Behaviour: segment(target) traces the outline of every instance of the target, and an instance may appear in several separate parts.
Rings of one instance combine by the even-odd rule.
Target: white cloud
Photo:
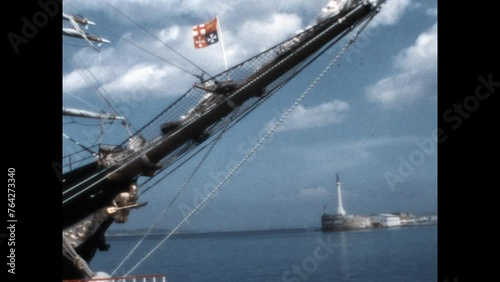
[[[321,187],[313,188],[304,188],[300,189],[299,194],[300,197],[322,197],[327,196],[331,194],[326,188],[319,186]]]
[[[213,75],[224,70],[224,66],[220,46],[212,46],[200,50],[194,49],[191,30],[192,26],[210,20],[215,13],[219,14],[222,25],[226,55],[230,67],[284,40],[315,20],[321,9],[328,1],[279,0],[275,1],[240,1],[214,0],[208,5],[203,0],[167,1],[127,0],[129,1],[108,0],[111,4],[185,56]],[[65,13],[81,13],[98,24],[89,28],[90,33],[111,39],[112,45],[103,45],[99,54],[89,47],[82,50],[68,48],[68,54],[74,53],[79,59],[68,57],[73,65],[65,64],[64,87],[66,91],[90,90],[90,86],[81,79],[75,69],[90,69],[104,88],[112,95],[119,95],[122,99],[131,98],[138,89],[146,89],[152,97],[177,96],[185,92],[197,79],[189,74],[176,69],[161,59],[150,55],[127,42],[129,40],[158,56],[195,74],[200,74],[200,70],[186,62],[167,47],[153,38],[128,20],[111,7],[100,1],[80,1],[66,0]],[[326,105],[321,108],[313,109],[320,112],[316,113],[310,109],[299,108],[300,113],[294,114],[288,129],[296,129],[308,127],[314,122],[318,126],[341,122],[345,115],[330,106]],[[407,6],[410,0],[404,0],[397,3],[389,0],[384,10],[388,10],[388,16],[382,16],[381,24],[395,23]],[[334,113],[325,120],[314,116],[322,113]],[[77,64],[78,59],[84,61],[85,65]]]
[[[180,27],[176,25],[176,26],[169,27],[164,29],[159,32],[159,36],[158,37],[164,42],[173,41],[179,38],[181,32]]]
[[[68,74],[63,77],[63,91],[72,92],[74,92],[82,88],[88,87],[88,85],[81,75],[82,70],[76,70]]]
[[[107,0],[110,4],[137,22],[150,24],[154,22],[167,22],[173,19],[179,19],[188,17],[208,20],[216,14],[220,17],[227,26],[234,28],[231,23],[239,20],[267,18],[271,13],[281,13],[300,12],[312,17],[320,11],[327,1],[280,0],[272,1],[220,0],[212,0],[208,5],[206,0],[186,0],[180,1],[158,0]],[[65,0],[65,12],[72,13],[82,13],[98,11],[106,13],[116,21],[123,23],[129,23],[129,21],[115,10],[101,1],[91,1]],[[198,24],[193,22],[193,25]]]
[[[396,66],[404,70],[408,71],[414,69],[421,71],[431,71],[436,69],[437,65],[437,24],[434,24],[430,29],[420,35],[417,39],[414,45],[404,50],[400,53],[396,59]]]
[[[346,120],[350,107],[348,103],[338,100],[334,100],[334,101],[322,104],[314,107],[308,108],[300,105],[291,113],[280,127],[276,130],[279,131],[297,130],[311,128],[317,128],[340,123]],[[271,122],[266,126],[270,129],[273,126],[275,122]]]
[[[104,85],[104,87],[110,94],[116,94],[133,91],[147,90],[147,91],[168,94],[165,90],[169,87],[173,86],[167,82],[173,81],[168,79],[170,77],[176,77],[180,71],[169,66],[159,66],[152,64],[139,64],[134,66],[126,72],[117,78]]]
[[[399,108],[413,102],[428,99],[435,100],[437,83],[437,22],[428,30],[420,35],[412,46],[401,51],[399,55],[395,58],[394,64],[395,74],[387,77],[379,81],[367,89],[367,97],[369,101],[374,102],[386,108]]]
[[[331,148],[331,147],[339,150],[346,151],[355,151],[364,150],[392,145],[406,143],[410,143],[415,141],[418,137],[410,136],[402,136],[400,137],[383,137],[371,139],[366,139],[348,142],[340,144],[330,144],[326,145],[326,148]],[[325,147],[320,146],[320,148],[325,148]]]
[[[300,157],[304,167],[313,168],[317,171],[346,170],[363,166],[368,165],[372,166],[377,158],[376,153],[382,148],[393,148],[398,145],[411,144],[417,137],[406,136],[401,137],[386,137],[370,139],[365,139],[342,143],[313,144],[302,150]]]
[[[276,13],[274,14],[268,14],[266,17],[259,20],[248,18],[236,28],[229,26],[222,26],[224,46],[229,65],[232,66],[262,51],[263,51],[284,40],[302,27],[302,19],[298,15],[292,14]],[[222,57],[220,46],[211,46],[194,53],[192,56],[196,62],[203,62],[203,68],[208,67],[208,71],[212,73],[216,73],[223,70]],[[192,49],[192,36],[187,36],[184,40],[183,46],[188,50]]]
[[[80,2],[68,1],[66,7],[70,13],[81,12],[94,21],[102,21],[95,26],[91,26],[88,32],[111,39],[112,45],[103,45],[99,53],[90,48],[75,49],[65,46],[69,55],[64,59],[72,64],[66,63],[63,81],[65,91],[72,92],[92,90],[91,86],[81,77],[82,71],[91,70],[99,82],[97,87],[103,87],[112,95],[119,95],[120,99],[132,98],[139,89],[146,89],[152,97],[177,96],[185,92],[198,79],[175,68],[165,60],[198,75],[202,71],[187,62],[162,43],[156,40],[104,3],[97,1],[88,1]],[[254,3],[218,1],[211,2],[209,8],[205,2],[197,0],[183,1],[175,5],[170,1],[144,1],[140,0],[122,1],[109,0],[111,4],[134,20],[145,27],[163,41],[212,75],[225,70],[220,44],[199,50],[194,49],[191,29],[193,25],[198,24],[213,17],[214,13],[206,14],[210,7],[222,7],[217,11],[222,20],[226,53],[230,67],[283,40],[302,27],[302,19],[296,14],[282,12],[294,8],[312,6],[296,1],[289,3],[282,2],[280,9],[264,9],[264,6],[276,5],[276,3]],[[91,13],[97,11],[107,13],[114,25],[102,28],[103,20],[98,17],[94,19]],[[256,12],[254,6],[262,10],[257,20],[249,15]],[[156,55],[156,57],[127,42],[130,41]],[[194,19],[187,23],[184,16],[188,14]],[[107,67],[113,72],[102,72]],[[172,24],[174,22],[184,25]]]
[[[76,69],[69,73],[63,76],[63,91],[72,92],[76,92],[83,89],[87,88],[94,89],[100,86],[99,84],[108,79],[114,77],[115,73],[113,67],[107,66],[96,65],[87,69],[85,68],[80,68]]]
[[[237,34],[235,34],[234,42],[237,42],[238,49],[248,49],[259,52],[264,50],[288,38],[290,34],[292,34],[300,29],[302,24],[301,18],[295,14],[289,14],[278,13],[270,15],[268,18],[259,21],[255,20],[249,20],[242,25]]]
[[[425,11],[427,15],[432,16],[437,16],[438,10],[437,12],[437,8],[427,8],[429,9],[425,9],[427,10]]]
[[[373,19],[373,23],[370,26],[372,27],[380,25],[393,25],[397,23],[402,16],[411,6],[411,0],[389,0],[384,4],[383,4],[382,8],[379,14]]]

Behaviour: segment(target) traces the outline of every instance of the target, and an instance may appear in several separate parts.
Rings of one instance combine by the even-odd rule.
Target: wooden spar
[[[98,113],[82,110],[77,109],[63,108],[63,115],[68,116],[72,116],[86,118],[102,119],[117,120],[125,120],[125,118],[120,116],[107,113]]]
[[[110,41],[101,37],[99,37],[84,33],[84,32],[69,28],[63,28],[63,35],[78,38],[83,39],[87,39],[87,40],[99,43],[111,43]]]
[[[68,15],[64,13],[62,15],[63,20],[67,20],[70,21],[72,20],[79,24],[84,25],[95,25],[95,23],[85,18],[76,17],[71,15]]]

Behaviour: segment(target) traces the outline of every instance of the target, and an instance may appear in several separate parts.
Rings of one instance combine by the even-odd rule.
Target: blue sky
[[[335,173],[339,171],[343,187],[344,208],[350,214],[365,214],[400,211],[422,214],[435,213],[437,209],[437,156],[435,140],[437,122],[437,1],[389,0],[357,42],[296,109],[265,145],[181,230],[188,231],[243,230],[297,227],[319,227],[324,204],[330,213],[336,209]],[[63,89],[65,106],[91,110],[100,109],[111,111],[96,92],[105,92],[116,107],[137,129],[153,118],[196,82],[195,78],[126,42],[125,38],[168,60],[195,72],[196,70],[159,42],[101,1],[64,1],[64,12],[70,14],[80,13],[98,24],[87,31],[113,41],[108,45],[103,45],[99,53],[77,39],[63,39]],[[191,27],[209,21],[217,13],[221,21],[228,64],[232,66],[278,43],[311,24],[328,1],[211,1],[209,6],[205,1],[132,1],[108,1],[211,74],[216,74],[224,70],[220,43],[201,49],[194,49]],[[176,225],[190,208],[194,207],[256,143],[272,124],[306,89],[347,41],[343,40],[226,134],[217,145],[202,168],[159,225],[163,228],[170,228]],[[141,197],[140,201],[149,201],[148,206],[132,212],[126,225],[113,224],[112,229],[148,228],[188,177],[204,152]],[[97,142],[120,143],[127,137],[126,130],[118,124],[104,128],[104,138],[99,139],[100,128],[72,124],[64,127],[64,132],[87,146]],[[64,139],[63,156],[79,149]]]

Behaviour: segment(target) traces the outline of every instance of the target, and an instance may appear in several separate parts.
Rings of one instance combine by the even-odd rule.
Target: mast
[[[226,54],[225,52],[223,38],[222,33],[220,20],[217,14],[216,13],[216,17],[218,33],[221,44],[221,48],[224,61],[225,67],[226,72],[228,70],[228,66]]]

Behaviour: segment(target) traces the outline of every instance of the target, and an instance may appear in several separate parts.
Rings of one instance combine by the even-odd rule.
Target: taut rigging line
[[[211,75],[204,70],[179,52],[152,33],[144,27],[138,23],[121,11],[119,10],[111,4],[106,0],[104,0],[105,3],[117,12],[123,16],[137,26],[154,38],[165,46],[195,67],[203,73],[211,77]],[[199,79],[203,76],[198,76]]]

